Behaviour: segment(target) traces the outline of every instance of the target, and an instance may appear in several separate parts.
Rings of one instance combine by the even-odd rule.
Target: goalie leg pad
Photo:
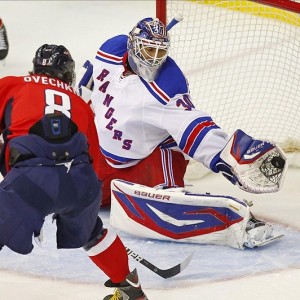
[[[112,193],[110,222],[112,226],[131,234],[145,238],[204,244],[212,244],[225,245],[240,249],[244,249],[244,243],[246,239],[246,229],[250,216],[250,210],[248,205],[244,202],[228,196],[204,194],[193,194],[181,189],[158,189],[119,180],[113,180],[111,185]]]

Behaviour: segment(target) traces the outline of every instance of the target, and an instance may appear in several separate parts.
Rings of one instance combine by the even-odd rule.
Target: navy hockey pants
[[[82,162],[71,165],[69,172],[65,165],[42,166],[34,165],[30,166],[30,160],[27,160],[25,165],[19,164],[18,167],[13,167],[0,184],[0,248],[5,245],[15,252],[22,254],[27,254],[31,252],[33,248],[32,239],[33,235],[38,235],[43,224],[45,216],[54,213],[57,227],[57,248],[77,248],[81,247],[88,242],[95,227],[99,220],[98,216],[100,196],[100,183],[95,174],[91,164],[88,162]]]

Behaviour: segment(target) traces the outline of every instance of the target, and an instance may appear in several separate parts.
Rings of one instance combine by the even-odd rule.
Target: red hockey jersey
[[[86,135],[89,146],[89,152],[93,160],[93,167],[98,175],[99,155],[99,144],[94,121],[94,114],[90,108],[75,92],[72,87],[62,81],[44,76],[36,75],[16,77],[11,76],[0,79],[0,132],[3,136],[5,142],[18,136],[22,136],[28,134],[31,127],[45,115],[58,112],[63,113],[73,121],[78,127],[78,131]],[[8,149],[5,150],[5,166],[7,171],[9,169],[8,164]]]

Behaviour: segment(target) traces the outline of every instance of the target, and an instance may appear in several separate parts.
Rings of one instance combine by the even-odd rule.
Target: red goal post
[[[174,16],[180,13],[184,19],[170,30],[171,40],[170,56],[174,59],[186,75],[190,85],[190,89],[193,102],[197,107],[209,113],[218,125],[231,134],[238,128],[257,138],[272,140],[280,144],[285,151],[291,153],[294,158],[294,164],[299,165],[298,156],[293,156],[300,152],[300,1],[277,0],[237,1],[202,0],[196,1],[178,0],[156,0],[156,14],[164,23],[169,23]]]

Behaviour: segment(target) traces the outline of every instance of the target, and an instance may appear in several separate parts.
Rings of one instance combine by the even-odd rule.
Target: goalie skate
[[[281,234],[276,234],[273,232],[273,228],[271,225],[264,222],[256,219],[252,214],[251,217],[248,222],[247,224],[246,231],[246,241],[244,244],[245,247],[250,248],[254,248],[264,246],[275,241],[280,238],[281,238],[285,235]]]

